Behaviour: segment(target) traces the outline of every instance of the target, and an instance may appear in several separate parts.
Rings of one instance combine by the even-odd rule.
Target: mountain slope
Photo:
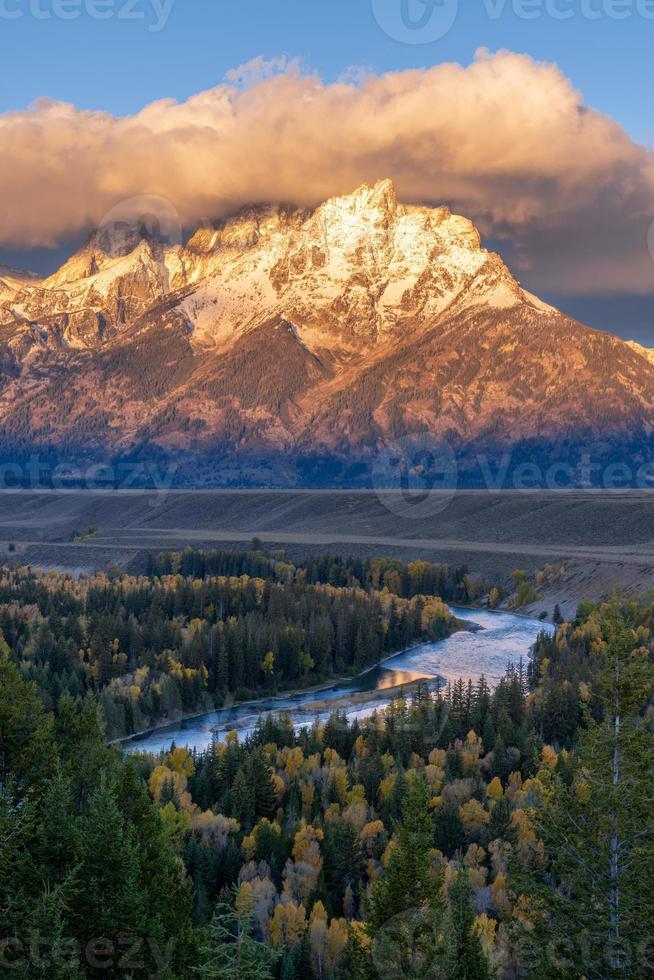
[[[512,451],[515,460],[573,462],[588,453],[598,466],[626,458],[638,465],[649,459],[654,410],[654,366],[641,350],[575,322],[522,289],[499,257],[483,248],[473,224],[446,209],[402,206],[389,180],[306,211],[280,206],[249,208],[213,228],[200,228],[185,245],[170,246],[137,230],[113,234],[101,229],[55,274],[44,281],[0,274],[0,427],[5,459],[41,452],[50,460],[74,463],[128,459],[174,459],[182,483],[365,482],[384,445],[409,433],[427,433],[452,445],[463,481],[479,482],[479,455],[495,460]]]

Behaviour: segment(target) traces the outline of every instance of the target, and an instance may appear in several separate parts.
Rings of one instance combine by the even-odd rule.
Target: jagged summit
[[[119,220],[107,222],[89,236],[86,248],[95,252],[101,252],[107,256],[113,258],[126,256],[136,249],[146,244],[153,250],[171,245],[168,233],[161,226],[155,216],[143,216],[133,221]]]
[[[389,179],[382,179],[372,185],[364,184],[351,193],[328,199],[318,210],[325,211],[339,209],[366,216],[373,220],[378,217],[395,214],[398,208],[398,200],[394,182]]]
[[[306,342],[332,346],[340,338],[344,343],[371,344],[418,329],[452,305],[486,304],[499,309],[533,301],[519,287],[499,257],[482,248],[477,230],[468,219],[452,214],[447,207],[429,208],[399,204],[392,180],[382,180],[371,186],[365,184],[350,194],[332,198],[313,210],[276,205],[251,206],[212,228],[199,228],[184,246],[168,245],[148,227],[120,222],[105,226],[91,235],[83,247],[33,292],[24,294],[19,308],[6,307],[5,315],[39,321],[50,334],[79,346],[104,343],[135,317],[170,294],[179,296],[179,312],[187,320],[195,343],[204,348],[218,345],[250,325],[278,315],[287,316],[307,332]],[[96,337],[89,329],[89,313],[103,318]],[[83,314],[83,330],[76,331],[75,322]]]
[[[199,228],[184,245],[166,242],[161,235],[120,223],[96,234],[53,275],[43,281],[0,277],[0,428],[6,446],[73,446],[78,453],[172,452],[182,460],[223,454],[241,460],[299,458],[366,459],[383,440],[417,429],[446,437],[460,446],[506,446],[536,440],[606,444],[609,431],[618,439],[647,437],[654,427],[654,364],[639,349],[574,322],[523,289],[498,255],[485,249],[473,223],[446,208],[403,204],[390,180],[382,180],[308,209],[276,204],[249,206],[214,226]]]
[[[185,302],[184,310],[194,326],[197,344],[220,344],[243,324],[243,303],[248,295],[248,310],[255,318],[282,313],[302,325],[310,342],[325,343],[338,336],[359,338],[359,343],[380,342],[398,332],[408,332],[438,315],[467,294],[471,302],[505,308],[518,303],[532,304],[532,298],[522,291],[499,257],[482,248],[478,231],[468,219],[452,214],[447,207],[432,208],[401,205],[392,182],[384,179],[373,186],[364,185],[349,195],[332,198],[312,211],[272,207],[250,209],[213,230],[203,229],[189,241],[186,253],[203,261],[204,278]],[[195,274],[198,265],[186,262]]]

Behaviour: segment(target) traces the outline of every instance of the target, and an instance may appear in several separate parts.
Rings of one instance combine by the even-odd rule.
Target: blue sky
[[[586,104],[616,119],[637,142],[654,146],[654,123],[651,94],[654,90],[654,0],[313,0],[311,0],[0,0],[0,112],[23,109],[41,96],[73,103],[78,107],[127,115],[160,98],[181,100],[220,83],[228,71],[260,55],[267,59],[298,57],[328,83],[359,68],[379,74],[451,61],[469,65],[479,47],[525,53],[536,59],[554,62],[582,93]],[[586,301],[582,295],[562,305],[584,320],[654,344],[654,303],[651,296]],[[0,260],[39,268],[53,260],[16,251],[0,254]],[[400,14],[403,3],[414,22],[424,15],[425,29],[403,29]],[[428,35],[435,25],[441,35],[432,41]],[[560,297],[553,291],[544,297],[558,303]]]
[[[387,36],[374,17],[373,0],[0,0],[0,111],[23,108],[41,95],[73,102],[77,105],[125,115],[162,96],[183,99],[222,80],[226,71],[260,54],[269,59],[281,54],[300,57],[329,81],[351,66],[366,66],[377,72],[430,65],[447,59],[469,64],[477,47],[505,48],[556,62],[583,92],[587,103],[613,116],[639,141],[654,142],[651,93],[654,89],[654,4],[649,0],[558,0],[526,0],[524,8],[514,0],[459,0],[457,20],[446,36],[431,43],[407,44]],[[570,19],[555,20],[547,10],[575,13]],[[639,13],[641,3],[649,4],[652,20],[645,20]],[[93,11],[104,11],[108,19],[97,20]],[[63,20],[56,15],[63,11],[75,19]],[[419,12],[422,0],[410,0]],[[379,0],[399,6],[402,0]],[[601,14],[592,21],[586,13]],[[629,16],[614,19],[617,11]]]

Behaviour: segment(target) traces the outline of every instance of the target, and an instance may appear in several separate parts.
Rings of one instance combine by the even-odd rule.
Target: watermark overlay
[[[401,980],[406,977],[429,976],[429,955],[434,943],[435,929],[436,924],[423,908],[414,908],[395,915],[382,928],[372,943],[371,952],[371,959],[377,973],[382,980]]]
[[[499,21],[508,16],[524,21],[550,20],[564,22],[579,18],[592,22],[607,20],[618,22],[636,18],[654,23],[654,0],[465,0],[469,6],[476,2],[481,14],[491,21]],[[372,0],[372,8],[375,19],[383,31],[391,38],[401,43],[416,45],[431,44],[444,38],[454,27],[457,21],[462,0]]]
[[[373,462],[371,469],[372,485],[380,500],[389,511],[403,518],[422,520],[434,515],[447,508],[457,490],[459,477],[457,461],[453,448],[447,440],[422,432],[402,436],[384,448]]]
[[[643,462],[633,462],[628,459],[595,461],[589,453],[581,453],[576,461],[551,459],[544,463],[524,460],[507,451],[501,455],[497,461],[483,453],[473,456],[482,479],[479,488],[491,491],[500,490],[511,490],[517,492],[526,492],[542,490],[560,491],[599,490],[620,492],[629,489],[654,490],[654,460]]]
[[[0,0],[0,20],[13,21],[28,19],[44,22],[55,20],[71,22],[84,17],[96,21],[115,20],[142,23],[149,33],[158,33],[164,30],[168,23],[176,0]]]
[[[116,490],[149,493],[155,492],[158,497],[167,493],[173,486],[179,467],[177,460],[164,463],[139,461],[95,462],[84,465],[62,462],[53,462],[34,453],[26,461],[0,461],[0,492],[84,490],[90,492],[104,493],[110,490]]]
[[[459,0],[372,0],[373,13],[379,25],[386,34],[394,40],[407,44],[417,45],[434,43],[446,36],[456,23],[459,7]]]
[[[625,975],[648,977],[654,967],[654,942],[649,936],[635,942],[619,941],[599,949],[596,935],[584,929],[568,935],[553,935],[539,940],[541,962],[557,976],[567,972],[575,976],[580,962],[584,964],[590,975],[602,975],[609,957],[622,964]],[[439,925],[425,908],[416,907],[392,917],[382,928],[372,944],[371,955],[374,966],[382,980],[401,980],[405,977],[438,975],[434,967],[431,972],[430,956],[434,950],[434,941]]]
[[[529,493],[539,491],[576,492],[585,491],[623,492],[627,490],[654,491],[654,460],[633,460],[626,454],[617,459],[594,459],[589,452],[581,452],[574,458],[558,459],[550,453],[545,462],[525,458],[524,454],[509,451],[495,454],[469,452],[465,446],[458,450],[444,438],[417,432],[393,441],[380,449],[370,468],[372,488],[386,509],[404,519],[425,520],[445,510],[460,490]]]
[[[100,248],[110,257],[120,257],[134,250],[143,239],[162,247],[181,246],[183,242],[183,229],[181,217],[174,205],[168,199],[155,195],[138,195],[120,201],[105,214],[98,225],[95,234],[95,239]]]
[[[620,964],[619,969],[627,976],[650,977],[654,968],[654,942],[651,937],[645,937],[641,940],[631,941],[620,939],[613,941],[607,935],[606,944],[602,947],[598,947],[596,935],[585,930],[581,930],[569,935],[554,935],[541,942],[540,951],[543,966],[551,970],[553,975],[574,975],[578,967],[579,963],[583,963],[589,975],[600,976],[605,974],[607,962],[612,961]]]
[[[122,975],[131,976],[135,970],[155,980],[168,976],[177,941],[173,937],[163,945],[153,937],[121,936],[116,939],[95,936],[83,945],[73,939],[62,939],[53,941],[51,936],[44,936],[35,930],[29,930],[24,934],[0,939],[0,972],[7,977],[17,976],[34,975],[31,971],[38,971],[38,975],[47,976],[56,971],[75,970],[82,966],[98,971],[113,975],[118,971]]]
[[[626,455],[617,460],[594,460],[589,453],[581,453],[575,460],[550,458],[543,464],[509,451],[499,454],[471,453],[464,446],[458,451],[445,439],[420,433],[406,435],[382,447],[369,464],[367,483],[363,478],[355,484],[347,484],[344,489],[372,490],[388,510],[402,518],[422,520],[445,510],[459,491],[517,492],[554,491],[562,492],[599,491],[620,493],[629,490],[654,491],[654,459],[634,462]],[[238,479],[249,473],[250,458],[219,453],[198,455],[190,450],[185,464],[184,454],[137,459],[91,459],[87,462],[61,460],[46,454],[34,453],[26,457],[0,459],[0,492],[37,491],[84,491],[102,493],[110,490],[150,493],[159,496],[175,489],[204,489],[237,487],[243,482],[254,491],[319,489],[320,485],[291,460],[282,478],[260,485]],[[214,478],[197,483],[194,466],[211,469]]]

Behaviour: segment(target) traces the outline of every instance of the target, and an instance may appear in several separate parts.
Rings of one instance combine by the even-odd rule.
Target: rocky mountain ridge
[[[214,227],[199,228],[185,244],[170,244],[138,227],[101,228],[54,274],[41,280],[0,268],[0,430],[5,460],[36,452],[66,462],[144,458],[175,458],[184,483],[360,484],[368,481],[378,455],[408,435],[447,441],[462,473],[471,476],[475,458],[517,453],[516,459],[568,460],[590,452],[594,459],[648,461],[654,420],[654,365],[647,350],[582,326],[521,288],[499,256],[483,248],[474,224],[448,210],[399,204],[392,182],[384,180],[309,210],[276,205],[247,208]]]

